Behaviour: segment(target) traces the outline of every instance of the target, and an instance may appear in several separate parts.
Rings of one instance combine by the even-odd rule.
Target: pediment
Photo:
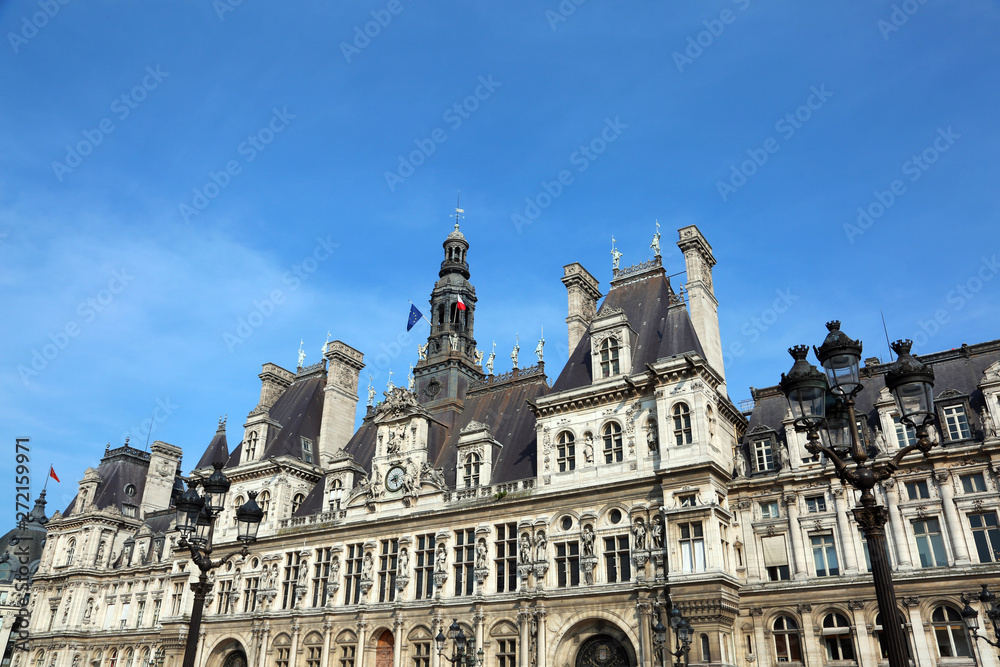
[[[982,383],[984,384],[989,383],[1000,382],[1000,361],[997,361],[985,369],[983,374],[984,376]]]

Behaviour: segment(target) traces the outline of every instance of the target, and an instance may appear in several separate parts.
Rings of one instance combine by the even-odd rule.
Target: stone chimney
[[[359,373],[365,366],[362,353],[338,340],[328,344],[324,356],[328,364],[318,456],[317,460],[324,463],[339,449],[345,446],[354,433],[355,415],[358,399],[358,389]]]
[[[580,340],[596,314],[596,302],[602,295],[599,289],[599,282],[579,262],[564,266],[564,276],[561,280],[566,287],[568,296],[568,316],[566,320],[568,327],[568,340],[569,354],[572,354]]]
[[[156,441],[152,444],[148,471],[140,507],[140,518],[151,512],[169,508],[172,491],[178,466],[181,459],[182,451],[179,447],[160,441]]]
[[[273,363],[265,363],[262,368],[262,372],[259,376],[262,382],[259,404],[255,410],[267,410],[274,404],[284,391],[294,380],[295,374]]]
[[[707,357],[706,361],[722,378],[722,383],[719,388],[720,393],[726,395],[724,367],[718,316],[718,303],[714,295],[712,268],[716,263],[711,247],[696,225],[680,228],[678,245],[685,257],[687,280],[686,285],[690,315],[695,331]]]

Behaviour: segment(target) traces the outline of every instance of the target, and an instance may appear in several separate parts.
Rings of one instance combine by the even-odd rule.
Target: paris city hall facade
[[[564,267],[570,352],[566,366],[548,379],[539,344],[537,359],[497,375],[473,338],[478,297],[470,279],[470,246],[457,224],[444,242],[444,259],[429,298],[430,336],[414,355],[413,377],[387,389],[355,428],[364,353],[338,340],[327,344],[321,362],[292,370],[264,363],[259,403],[251,408],[231,450],[224,421],[189,475],[204,479],[218,461],[233,484],[215,531],[216,556],[238,548],[235,511],[254,490],[265,515],[250,553],[215,570],[195,661],[198,667],[447,667],[452,642],[440,656],[434,638],[456,620],[488,667],[659,667],[675,660],[659,648],[653,628],[674,606],[692,625],[689,664],[769,667],[779,663],[871,667],[886,663],[865,542],[850,512],[857,499],[823,456],[809,457],[777,387],[753,389],[754,405],[740,411],[727,396],[710,245],[695,225],[680,229],[677,243],[687,271],[683,290],[672,287],[655,236],[652,260],[615,269],[605,296],[597,279],[577,262]],[[32,586],[29,650],[13,652],[14,667],[148,667],[180,667],[198,570],[177,542],[172,505],[183,488],[180,447],[156,441],[147,453],[126,445],[107,449],[98,466],[86,470],[73,503],[47,520],[47,539]],[[876,489],[891,513],[887,530],[899,607],[915,666],[999,665],[994,649],[974,643],[961,622],[962,595],[1000,582],[997,471],[1000,454],[1000,340],[922,356],[934,371],[939,445],[927,456],[907,456],[896,476]],[[889,365],[872,358],[861,368],[865,389],[858,397],[859,428],[872,454],[889,456],[915,437],[899,420],[883,378]],[[762,384],[775,384],[784,365]]]

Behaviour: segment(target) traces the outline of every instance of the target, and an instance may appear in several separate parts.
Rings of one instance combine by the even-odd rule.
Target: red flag
[[[466,305],[462,299],[460,295],[458,297],[457,305],[457,309],[462,311],[466,310]]]
[[[49,476],[54,479],[56,480],[54,481],[61,483],[59,479],[54,471],[53,467],[50,464],[50,471]]]

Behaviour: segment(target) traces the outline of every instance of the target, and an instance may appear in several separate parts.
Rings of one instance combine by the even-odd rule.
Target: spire
[[[208,446],[195,467],[195,469],[210,467],[214,462],[225,463],[229,460],[229,453],[226,435],[226,418],[224,415],[219,421],[218,429]]]
[[[45,502],[46,490],[43,489],[36,500],[33,508],[27,517],[27,522],[32,523],[36,523],[40,525],[45,525],[48,521],[45,512],[46,500]]]

